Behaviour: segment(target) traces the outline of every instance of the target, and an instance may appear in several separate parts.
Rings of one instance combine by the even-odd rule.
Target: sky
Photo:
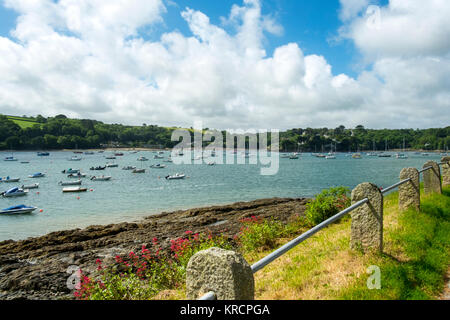
[[[314,127],[363,126],[370,128],[418,128],[445,127],[450,123],[450,1],[444,0],[220,0],[0,0],[0,113],[13,115],[46,116],[64,114],[70,117],[95,119],[100,121],[133,125],[148,124],[190,127],[200,120],[204,127],[223,129],[281,129]]]

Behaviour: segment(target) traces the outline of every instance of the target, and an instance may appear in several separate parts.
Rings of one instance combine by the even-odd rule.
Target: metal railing
[[[340,219],[347,214],[369,202],[369,198],[364,198],[330,218],[324,221],[318,225],[304,233],[295,239],[289,242],[273,252],[252,265],[251,268],[253,273],[255,273],[262,269],[269,264],[280,257],[284,254],[312,236],[318,232],[336,221]],[[380,191],[383,195],[397,188],[402,185],[407,183],[412,180],[410,177]],[[216,294],[212,291],[207,293],[197,300],[216,300],[217,298]],[[420,174],[433,168],[434,167],[430,166],[419,170],[419,175]],[[450,162],[444,162],[437,164],[439,165],[450,164]]]

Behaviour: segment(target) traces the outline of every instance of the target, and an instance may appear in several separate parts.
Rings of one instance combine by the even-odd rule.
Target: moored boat
[[[66,177],[71,178],[82,178],[86,177],[86,174],[78,172],[78,173],[74,174],[70,174]]]
[[[18,159],[12,156],[8,156],[10,157],[7,157],[3,160],[6,161],[18,161]]]
[[[94,171],[105,170],[106,168],[106,166],[98,166],[96,167],[91,167],[90,170],[92,171],[96,170]]]
[[[111,168],[115,168],[119,166],[118,164],[106,164],[106,167]]]
[[[14,197],[23,196],[27,195],[28,191],[22,189],[17,187],[14,187],[4,192],[0,193],[3,197]]]
[[[146,157],[142,156],[138,158],[137,161],[149,161]]]
[[[167,180],[175,180],[184,179],[186,177],[185,174],[176,173],[175,175],[169,175],[164,178]]]
[[[38,208],[24,205],[17,205],[19,206],[14,206],[1,210],[0,209],[0,214],[23,214],[30,213],[36,210]]]
[[[8,175],[7,177],[1,178],[0,177],[0,182],[11,183],[19,182],[20,180],[20,178],[10,178]]]
[[[38,178],[45,177],[45,174],[43,173],[37,172],[39,173],[34,173],[34,174],[27,176],[30,178]]]
[[[96,181],[107,181],[111,180],[112,177],[110,176],[102,176],[96,177],[98,176],[94,176],[89,180]]]
[[[75,174],[80,172],[80,170],[78,169],[74,169],[70,168],[67,170],[63,170],[62,173],[67,174]]]
[[[166,168],[166,165],[158,164],[154,165],[151,165],[150,168],[157,169],[162,169]]]
[[[48,156],[51,154],[48,152],[37,152],[37,156]]]
[[[86,192],[87,190],[87,188],[79,187],[66,187],[68,188],[63,188],[62,192],[65,193],[69,193]]]
[[[134,173],[145,173],[146,170],[144,169],[135,169],[131,172]]]
[[[22,184],[21,189],[27,190],[25,189],[35,189],[39,188],[39,183],[34,183],[36,184],[28,185],[23,185]]]
[[[134,166],[126,166],[121,169],[123,170],[133,170],[137,168]]]
[[[82,180],[78,180],[74,181],[68,181],[66,182],[60,181],[58,184],[62,186],[69,186],[80,185],[82,184]]]

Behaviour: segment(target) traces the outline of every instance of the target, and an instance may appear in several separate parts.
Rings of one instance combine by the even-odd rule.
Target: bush
[[[273,248],[276,243],[276,240],[285,234],[285,226],[280,222],[273,219],[269,220],[264,220],[263,218],[254,216],[250,218],[242,219],[241,222],[243,225],[239,234],[235,238],[236,241],[243,250],[246,251],[261,250]]]
[[[78,290],[74,292],[76,298],[82,300],[139,300],[150,299],[162,290],[176,289],[184,285],[186,269],[189,259],[197,252],[213,247],[228,249],[232,248],[224,237],[205,236],[186,231],[186,237],[172,240],[170,255],[162,255],[157,238],[153,239],[153,248],[149,249],[144,245],[139,253],[130,252],[127,257],[116,256],[116,264],[109,266],[103,266],[101,260],[97,259],[97,274],[89,276],[81,274],[81,282]]]
[[[322,222],[335,215],[350,205],[349,189],[345,187],[337,187],[324,190],[313,200],[306,204],[307,208],[305,214],[308,223],[312,226],[314,226]]]

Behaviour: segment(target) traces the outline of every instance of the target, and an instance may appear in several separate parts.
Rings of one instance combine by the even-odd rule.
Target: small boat
[[[390,158],[393,156],[391,154],[381,153],[378,155],[378,157],[383,158]]]
[[[65,193],[69,193],[86,192],[87,190],[87,188],[79,187],[69,187],[67,188],[63,188],[62,192]]]
[[[332,155],[329,155],[324,158],[326,159],[336,159],[336,156]]]
[[[21,188],[22,189],[26,190],[29,189],[27,190],[31,189],[35,189],[39,188],[39,183],[34,183],[36,184],[28,185],[22,185]]]
[[[149,161],[146,157],[142,156],[138,158],[137,161]]]
[[[97,152],[101,154],[105,152],[102,150],[101,150]]]
[[[62,186],[69,186],[80,185],[82,184],[82,180],[79,180],[75,181],[70,181],[66,182],[60,181],[58,184]]]
[[[172,163],[173,163],[173,160],[169,157],[168,159],[163,162]]]
[[[408,156],[404,154],[396,154],[396,158],[399,159],[408,159]]]
[[[158,155],[158,154],[154,156],[154,159],[164,159],[164,156],[160,155]]]
[[[105,170],[106,168],[106,166],[101,167],[103,166],[98,166],[96,167],[92,167],[89,169],[93,171],[96,170],[94,171]]]
[[[209,161],[208,166],[212,166],[216,165],[216,162],[210,162]]]
[[[18,159],[12,156],[8,156],[10,157],[7,157],[3,160],[6,161],[18,161]]]
[[[82,159],[83,158],[76,156],[74,156],[69,159],[67,160],[72,161],[81,161]]]
[[[81,154],[84,152],[80,151],[73,151],[74,154]]]
[[[37,209],[36,207],[32,207],[24,205],[17,205],[19,206],[14,206],[4,209],[0,211],[0,214],[24,214],[31,213]]]
[[[11,183],[19,182],[20,180],[20,178],[10,178],[9,176],[5,178],[0,178],[0,182]]]
[[[116,156],[124,156],[124,153],[120,152],[118,152],[113,154]]]
[[[86,155],[94,155],[94,152],[90,151],[87,151],[83,153]]]
[[[4,197],[12,197],[23,196],[27,195],[28,191],[26,191],[23,189],[16,187],[15,187],[1,193],[0,195],[1,195]]]
[[[131,172],[134,173],[145,173],[145,169],[135,169]]]
[[[107,181],[111,180],[112,177],[110,176],[100,176],[98,177],[94,176],[89,180],[96,181]]]
[[[67,174],[75,174],[80,172],[80,170],[78,169],[74,169],[70,168],[67,170],[63,170],[62,173]]]
[[[37,152],[37,156],[48,156],[51,154],[48,152]]]
[[[158,164],[150,166],[150,168],[157,169],[162,169],[166,168],[166,165]]]
[[[41,172],[37,173],[27,176],[30,178],[38,178],[45,177],[45,174],[43,173],[39,173]]]
[[[28,164],[31,162],[27,161],[22,161],[19,163],[24,164]]]
[[[106,164],[106,167],[111,168],[115,168],[119,166],[118,164]]]
[[[289,159],[299,159],[299,156],[296,154],[291,154],[289,157]]]
[[[285,159],[289,159],[290,157],[290,155],[288,154],[283,154],[279,157]]]
[[[184,179],[186,176],[183,174],[177,173],[174,175],[169,175],[164,178],[167,180],[175,180]]]
[[[362,157],[360,153],[356,153],[352,155],[352,158],[355,159],[361,159]]]
[[[79,173],[72,174],[70,174],[66,177],[71,178],[82,178],[86,177],[86,174],[78,172]]]
[[[137,168],[134,166],[126,166],[121,169],[123,170],[133,170]]]
[[[113,160],[117,158],[114,156],[107,156],[106,159],[111,160]]]
[[[429,156],[429,153],[422,153],[422,156]]]

